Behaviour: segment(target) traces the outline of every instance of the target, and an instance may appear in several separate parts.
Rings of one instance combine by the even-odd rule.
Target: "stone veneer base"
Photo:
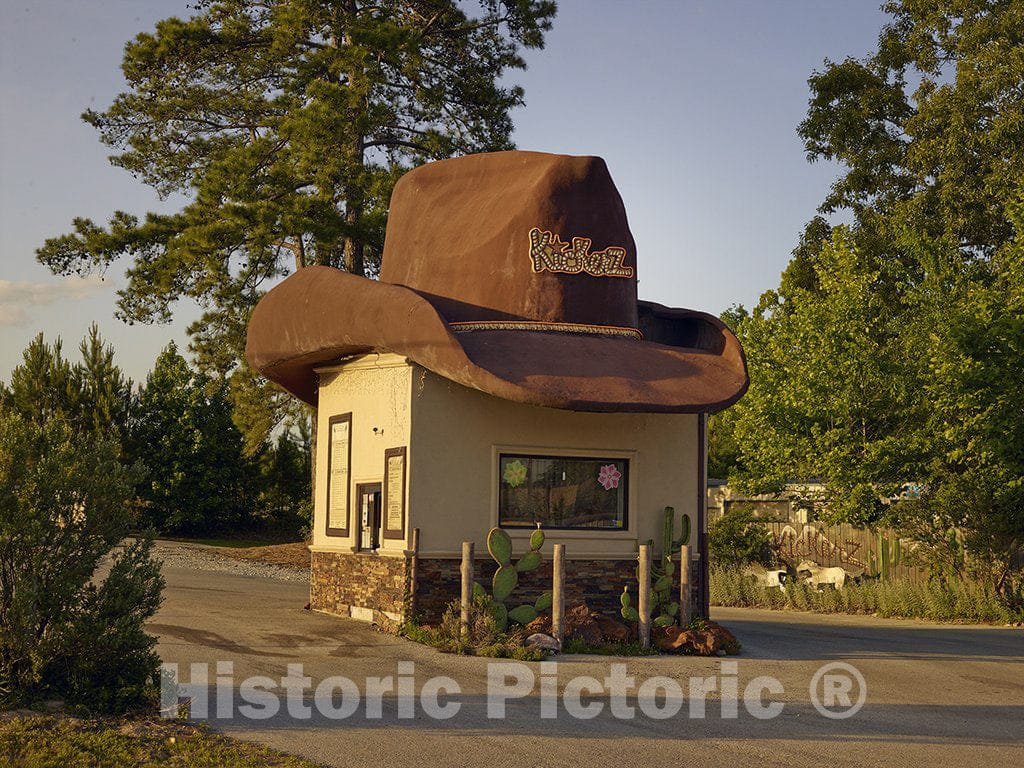
[[[368,553],[313,552],[311,553],[310,606],[313,610],[370,621],[377,619],[380,613],[392,619],[400,618],[405,612],[404,602],[409,588],[409,560],[404,557],[391,557]]]
[[[410,558],[382,556],[370,553],[314,552],[311,561],[310,603],[313,610],[374,621],[380,613],[393,620],[406,615],[410,593]],[[593,610],[618,618],[622,588],[628,584],[635,605],[637,596],[636,581],[636,560],[570,560],[566,562],[566,605],[584,602]],[[418,560],[415,605],[417,619],[432,624],[439,622],[448,604],[460,597],[460,560],[422,557]],[[524,603],[533,603],[541,593],[551,588],[551,563],[549,559],[534,571],[520,575],[519,584],[508,602],[510,607]],[[475,560],[475,579],[488,588],[497,566],[490,558]],[[693,607],[700,612],[700,568],[694,563],[691,577]]]

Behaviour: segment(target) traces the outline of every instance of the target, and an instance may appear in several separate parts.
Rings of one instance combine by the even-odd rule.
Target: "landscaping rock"
[[[680,637],[687,633],[677,626],[668,626],[666,627],[656,627],[652,629],[651,636],[652,642],[660,651],[671,652],[678,651],[681,644]]]
[[[616,629],[611,625],[619,623],[593,611],[585,604],[579,603],[566,610],[563,621],[563,632],[566,639],[573,638],[581,640],[589,645],[596,645],[602,643],[606,636],[606,632],[618,633]],[[543,615],[526,625],[525,630],[529,633],[539,633],[550,635],[552,631],[550,615]]]
[[[558,652],[560,649],[560,645],[556,639],[547,634],[541,633],[535,633],[528,636],[523,643],[525,647],[537,648],[542,650]]]
[[[632,634],[629,628],[624,624],[616,620],[603,615],[596,615],[595,621],[603,635],[604,641],[615,643],[623,643],[628,642],[631,638]]]
[[[565,614],[563,630],[565,638],[576,638],[590,645],[598,645],[602,643],[624,643],[635,639],[635,633],[631,628],[621,622],[592,610],[584,603],[579,603],[568,608]],[[551,615],[542,615],[525,626],[525,631],[530,634],[535,633],[552,634]]]
[[[655,629],[652,633],[652,641],[661,651],[707,656],[715,656],[739,652],[739,643],[731,632],[715,622],[707,621],[700,628],[684,629],[674,626]]]
[[[564,633],[566,638],[576,638],[589,645],[596,645],[602,642],[604,635],[596,620],[602,616],[593,611],[587,606],[581,603],[573,606],[566,611],[564,622]]]

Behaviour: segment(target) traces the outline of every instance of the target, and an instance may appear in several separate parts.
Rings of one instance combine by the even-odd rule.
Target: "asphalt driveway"
[[[713,616],[737,633],[745,649],[738,659],[675,657],[619,659],[567,655],[558,660],[554,718],[542,717],[542,676],[553,680],[552,669],[535,663],[514,667],[512,676],[497,675],[494,660],[450,656],[374,630],[362,623],[303,611],[308,595],[303,583],[165,565],[165,603],[149,627],[160,637],[159,652],[164,661],[177,664],[180,683],[190,683],[191,664],[209,664],[208,686],[190,692],[208,700],[210,721],[227,732],[334,766],[646,766],[668,764],[711,766],[837,765],[866,766],[1019,766],[1024,764],[1024,633],[1019,629],[933,625],[918,622],[731,609],[716,609]],[[809,684],[821,665],[840,662],[852,665],[867,683],[863,708],[844,720],[822,716],[813,704]],[[630,719],[614,708],[608,679],[616,662],[639,684],[661,675],[685,693],[681,700],[652,683],[651,716],[640,709],[635,686],[623,701],[635,714]],[[366,678],[399,678],[416,693],[437,675],[452,678],[458,686],[424,702],[379,688],[380,713],[375,712]],[[844,686],[845,670],[831,670],[814,690],[827,712],[842,712],[859,697],[860,687],[853,678]],[[488,717],[488,692],[517,682],[530,692],[508,700],[504,718]],[[598,705],[602,711],[588,720],[573,716],[573,692],[588,684],[578,676],[590,676],[605,689],[578,697],[580,705]],[[344,718],[344,702],[354,703],[353,691],[335,683],[319,707],[313,691],[321,681],[340,675],[358,687],[358,707]],[[694,717],[692,678],[713,678],[717,689],[706,694],[705,717]],[[296,663],[310,680],[290,683],[305,694],[294,696],[291,715],[281,680]],[[446,719],[431,717],[429,701],[458,704],[458,711]],[[752,710],[738,700],[753,680],[757,686]],[[255,701],[264,720],[242,717],[245,705]],[[768,690],[754,680],[762,675],[778,682]],[[766,719],[764,706],[781,705],[781,713]],[[220,697],[213,679],[220,662]]]

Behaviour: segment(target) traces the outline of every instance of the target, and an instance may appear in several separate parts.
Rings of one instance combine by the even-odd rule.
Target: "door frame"
[[[357,531],[356,543],[358,552],[375,552],[381,545],[382,514],[381,510],[383,491],[383,485],[381,481],[357,483],[355,488]],[[368,492],[375,493],[377,497],[373,517],[370,521],[370,547],[363,546],[363,534],[366,528],[363,524],[362,509],[363,494]]]

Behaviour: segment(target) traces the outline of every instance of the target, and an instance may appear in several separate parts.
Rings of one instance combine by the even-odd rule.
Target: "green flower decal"
[[[520,486],[525,482],[527,474],[526,466],[517,459],[506,464],[503,479],[508,485],[514,488]]]

